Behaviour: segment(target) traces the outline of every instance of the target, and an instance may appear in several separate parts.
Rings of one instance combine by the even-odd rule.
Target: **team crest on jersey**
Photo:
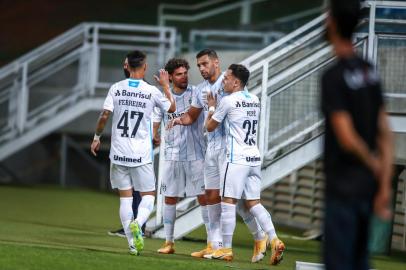
[[[192,103],[192,98],[191,96],[188,100],[190,106]]]
[[[222,85],[220,89],[218,89],[217,94],[221,95],[219,96],[224,96],[225,94],[225,92],[223,87]]]
[[[165,192],[167,190],[167,186],[164,184],[162,184],[161,187],[161,192]]]

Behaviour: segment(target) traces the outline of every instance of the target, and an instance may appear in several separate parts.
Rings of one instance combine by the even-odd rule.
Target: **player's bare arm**
[[[377,143],[380,159],[382,166],[382,171],[380,176],[378,179],[379,190],[376,194],[374,202],[374,209],[376,214],[383,219],[390,219],[392,214],[390,207],[391,194],[392,190],[392,186],[391,182],[393,174],[393,145],[393,135],[390,129],[388,122],[387,116],[385,111],[382,107],[379,112],[378,121],[378,134]]]
[[[202,112],[202,108],[198,108],[191,106],[189,110],[184,114],[180,117],[176,118],[169,122],[166,128],[168,129],[172,128],[177,125],[181,125],[185,126],[193,124],[198,118],[201,112]]]
[[[331,124],[335,134],[336,134],[339,143],[344,150],[351,153],[357,157],[362,162],[373,172],[376,177],[379,177],[381,170],[381,164],[379,158],[369,150],[367,145],[363,139],[359,135],[356,131],[353,124],[351,117],[349,113],[345,111],[338,111],[332,113],[330,117]]]
[[[172,113],[176,111],[176,104],[171,92],[170,89],[169,75],[167,71],[163,69],[160,69],[159,73],[159,77],[155,75],[154,76],[155,80],[160,84],[166,97],[167,97],[171,104],[170,108],[168,110],[169,113]]]
[[[93,141],[91,145],[91,153],[95,156],[97,156],[97,153],[95,153],[99,150],[100,146],[100,137],[103,131],[111,113],[111,112],[107,110],[103,110],[101,113],[97,122],[95,135]]]
[[[212,120],[212,116],[214,113],[217,102],[216,97],[215,97],[210,93],[207,94],[207,99],[209,110],[205,125],[207,130],[207,131],[211,132],[215,130],[217,127],[219,123],[213,119]]]
[[[160,139],[160,135],[159,131],[160,125],[162,123],[158,122],[154,122],[153,125],[153,143],[155,146],[159,146],[161,141]]]

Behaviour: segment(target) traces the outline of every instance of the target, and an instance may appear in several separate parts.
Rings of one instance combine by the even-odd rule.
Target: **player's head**
[[[326,21],[326,28],[328,40],[333,43],[338,39],[351,41],[353,34],[358,22],[360,15],[360,5],[359,0],[331,0],[329,14]]]
[[[249,70],[244,66],[239,64],[231,64],[226,72],[224,76],[223,83],[224,91],[230,93],[236,91],[243,90],[244,88],[247,84],[250,74]]]
[[[184,59],[178,58],[172,58],[166,63],[165,68],[169,75],[169,78],[174,85],[176,87],[182,89],[186,89],[188,84],[188,71],[190,67],[188,62]]]
[[[207,80],[213,77],[219,69],[219,60],[217,54],[214,50],[210,49],[205,49],[201,51],[196,55],[197,62],[197,66],[202,77],[206,80]]]
[[[143,74],[145,74],[147,66],[146,59],[146,54],[140,51],[136,50],[135,51],[128,53],[125,59],[123,67],[126,78],[130,77],[130,73],[133,72],[140,72]]]

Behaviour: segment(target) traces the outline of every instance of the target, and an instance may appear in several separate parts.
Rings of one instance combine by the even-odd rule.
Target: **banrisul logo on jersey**
[[[141,81],[136,80],[138,81],[129,80],[129,84],[127,84],[131,87],[138,87],[140,82]]]

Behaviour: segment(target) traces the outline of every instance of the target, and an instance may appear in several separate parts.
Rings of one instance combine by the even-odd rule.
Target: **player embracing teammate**
[[[250,73],[244,66],[232,64],[224,74],[220,69],[218,56],[214,50],[207,49],[196,54],[197,64],[204,81],[195,87],[188,84],[188,75],[189,65],[185,60],[176,58],[169,60],[165,67],[156,78],[164,91],[164,95],[155,87],[148,84],[143,80],[146,70],[145,54],[138,51],[128,54],[124,66],[125,71],[130,73],[130,78],[114,84],[107,95],[103,111],[98,121],[95,135],[91,148],[94,155],[100,147],[100,137],[109,116],[113,111],[112,139],[110,155],[111,164],[110,179],[113,188],[118,188],[120,196],[120,218],[127,237],[131,254],[139,254],[144,245],[140,228],[146,221],[153,208],[155,192],[155,178],[152,166],[153,152],[152,141],[159,141],[158,127],[162,119],[166,127],[165,144],[163,152],[165,158],[163,183],[160,188],[165,196],[164,221],[166,240],[159,253],[168,254],[174,253],[174,227],[176,216],[176,204],[179,198],[186,196],[197,196],[202,210],[202,216],[207,232],[207,246],[203,250],[191,253],[193,257],[212,259],[233,260],[232,239],[236,223],[236,211],[240,215],[248,227],[255,240],[252,262],[258,262],[263,258],[270,243],[272,251],[270,263],[274,265],[281,261],[285,247],[282,241],[278,239],[270,215],[260,202],[261,180],[261,158],[256,144],[260,105],[257,97],[248,93],[246,86]],[[132,215],[132,189],[140,191],[142,196],[137,218]],[[207,148],[204,135],[205,122],[207,133]],[[151,130],[154,125],[154,136]]]
[[[255,108],[247,107],[242,105],[250,102],[242,101],[240,109],[236,111],[241,114],[248,113],[240,110],[248,109],[255,110],[252,115],[255,119],[248,123],[248,114],[239,118],[244,129],[249,129],[249,139],[244,137],[243,141],[251,147],[241,146],[238,155],[245,155],[245,159],[251,161],[242,164],[238,161],[242,168],[255,166],[256,191],[247,198],[245,194],[233,194],[226,196],[227,187],[222,187],[227,177],[229,163],[233,164],[237,161],[229,156],[234,156],[234,146],[237,140],[234,136],[243,136],[240,134],[230,133],[231,129],[227,125],[228,121],[219,121],[216,126],[207,128],[208,133],[207,137],[208,143],[205,157],[204,168],[206,196],[209,221],[208,240],[208,246],[201,251],[192,253],[193,257],[199,257],[232,260],[231,242],[235,224],[235,211],[239,213],[255,238],[254,253],[251,262],[259,262],[264,256],[269,242],[272,246],[272,253],[271,264],[278,264],[281,260],[285,246],[277,237],[269,214],[259,202],[260,186],[260,161],[259,151],[256,145],[256,133],[260,109],[255,102]],[[219,60],[215,51],[207,49],[197,53],[197,65],[204,81],[197,86],[198,92],[194,99],[188,112],[170,122],[169,129],[179,125],[191,125],[203,112],[207,118],[206,122],[210,120],[211,115],[216,111],[216,106],[220,106],[224,100],[228,100],[230,95],[234,89],[226,89],[227,76],[237,76],[233,73],[227,75],[230,70],[223,74],[219,67]],[[236,80],[240,82],[238,90],[245,95],[249,95],[245,86],[248,80],[249,72],[244,66],[237,66],[246,70],[247,74],[246,81]],[[254,178],[251,174],[243,175],[243,181],[235,184],[244,188],[245,182]],[[208,97],[216,96],[213,104],[208,104]],[[224,115],[224,119],[230,119],[230,115]],[[256,155],[250,155],[251,152],[259,153]],[[241,199],[246,199],[244,204]],[[240,176],[236,172],[235,177]],[[238,202],[238,207],[234,206]]]

